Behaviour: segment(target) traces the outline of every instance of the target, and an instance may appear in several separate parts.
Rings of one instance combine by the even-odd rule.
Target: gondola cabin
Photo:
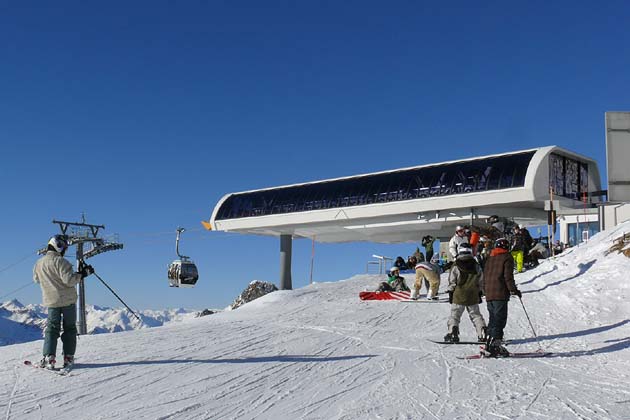
[[[194,287],[199,277],[196,265],[191,261],[175,260],[169,266],[168,271],[169,287]]]

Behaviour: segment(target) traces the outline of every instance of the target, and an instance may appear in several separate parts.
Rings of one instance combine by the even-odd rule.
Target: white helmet
[[[460,225],[457,225],[455,229],[456,232],[463,231],[464,231],[464,227]]]
[[[398,271],[399,273],[399,270],[400,272],[399,267],[395,266],[392,266],[389,271],[391,272],[389,273],[395,273],[393,272]]]
[[[63,253],[68,247],[68,243],[67,236],[65,235],[55,235],[49,240],[48,245],[50,246],[56,251],[60,253]]]
[[[461,243],[463,244],[460,244],[457,251],[458,253],[458,257],[461,256],[468,255],[472,255],[472,248],[470,244],[466,243]]]

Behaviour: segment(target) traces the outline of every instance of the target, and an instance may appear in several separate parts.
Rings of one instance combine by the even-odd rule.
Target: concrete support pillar
[[[292,250],[292,235],[281,234],[280,239],[280,290],[291,290],[292,288],[291,268]]]

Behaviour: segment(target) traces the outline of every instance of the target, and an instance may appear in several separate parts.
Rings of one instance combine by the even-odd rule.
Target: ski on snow
[[[513,358],[533,358],[548,357],[554,354],[551,352],[546,352],[539,350],[541,351],[527,352],[511,352],[507,355],[494,357],[486,355],[482,352],[478,354],[465,356],[459,356],[456,358],[465,360],[486,359],[490,359]]]
[[[68,366],[63,368],[48,369],[48,368],[41,367],[37,364],[39,363],[34,363],[29,360],[26,360],[23,362],[25,366],[29,366],[39,370],[46,371],[61,376],[67,376],[71,371],[73,367],[73,365]]]
[[[427,339],[429,341],[438,344],[446,345],[457,344],[462,344],[473,345],[471,344],[481,345],[485,344],[485,341],[461,341],[455,342],[439,340]],[[509,341],[505,341],[502,343],[506,344],[509,344]]]
[[[457,344],[469,344],[467,345],[475,344],[479,345],[480,344],[484,344],[484,342],[482,341],[457,341],[459,342],[444,341],[428,339],[428,341],[438,344],[450,345],[452,344],[456,345]]]

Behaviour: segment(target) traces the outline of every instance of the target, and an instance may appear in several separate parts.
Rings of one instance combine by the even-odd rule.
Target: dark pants
[[[43,350],[43,356],[56,355],[57,341],[60,335],[63,321],[63,331],[61,338],[63,345],[63,355],[74,355],[76,348],[76,341],[77,333],[76,322],[77,312],[75,303],[64,307],[52,308],[48,308],[48,317]]]
[[[503,339],[504,331],[507,322],[508,312],[508,300],[494,300],[492,301],[487,301],[487,307],[489,314],[489,320],[487,332],[489,338]]]

